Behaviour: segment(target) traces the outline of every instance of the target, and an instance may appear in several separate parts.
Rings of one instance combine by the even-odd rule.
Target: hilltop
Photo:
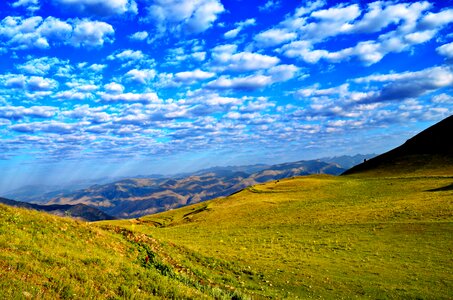
[[[441,175],[449,175],[453,174],[453,140],[452,136],[453,130],[453,115],[452,115],[425,130],[408,140],[402,145],[385,153],[364,162],[344,172],[343,175],[359,174],[378,175],[394,175],[406,173],[412,173],[413,175],[429,173]]]

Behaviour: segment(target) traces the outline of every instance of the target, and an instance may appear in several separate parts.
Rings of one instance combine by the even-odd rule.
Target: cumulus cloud
[[[380,75],[373,75],[366,77],[356,79],[356,82],[387,82],[379,92],[371,97],[363,99],[362,102],[374,102],[398,100],[402,100],[410,98],[415,98],[430,92],[446,87],[453,87],[453,70],[449,67],[444,66],[442,67],[435,67],[429,68],[419,71]]]
[[[64,61],[59,59],[55,57],[42,57],[40,58],[31,59],[20,65],[17,65],[16,68],[26,74],[39,75],[43,76],[49,73],[51,69],[68,63],[68,61]]]
[[[158,32],[161,33],[168,31],[175,33],[183,32],[188,34],[193,33],[199,33],[205,31],[210,28],[217,19],[218,15],[225,10],[223,6],[219,0],[195,0],[191,1],[171,0],[152,0],[146,9],[147,13],[147,17],[143,20],[155,24]]]
[[[269,0],[261,6],[259,6],[259,10],[262,11],[271,11],[276,9],[281,6],[281,1],[279,0]]]
[[[110,24],[103,22],[97,21],[79,20],[75,22],[73,34],[71,40],[71,45],[78,47],[84,46],[93,47],[102,46],[106,42],[110,43],[113,42],[114,29]]]
[[[258,47],[270,47],[282,44],[283,43],[293,40],[298,36],[295,32],[289,32],[284,29],[274,28],[262,32],[258,34],[253,38],[256,42]]]
[[[107,1],[103,0],[53,0],[54,5],[59,8],[72,12],[75,11],[79,13],[83,13],[92,14],[103,16],[116,15],[120,15],[129,12],[135,14],[137,13],[137,6],[135,0],[111,0]]]
[[[34,12],[40,9],[40,5],[39,0],[17,0],[10,5],[15,8],[22,7],[26,9],[28,11],[33,13]]]
[[[247,90],[254,90],[262,88],[272,84],[272,79],[270,76],[260,75],[249,75],[251,76],[231,78],[227,76],[223,76],[213,81],[209,82],[206,86],[212,89],[224,89]]]
[[[48,48],[52,45],[67,44],[77,47],[85,46],[92,47],[102,46],[106,42],[113,42],[114,28],[109,24],[104,22],[96,21],[73,19],[75,20],[62,21],[57,18],[51,17],[44,19],[38,16],[27,18],[7,16],[0,23],[0,39],[5,40],[7,45],[12,46],[13,49],[22,49],[39,48],[44,49]]]
[[[336,63],[355,58],[367,65],[375,64],[388,54],[411,50],[414,46],[431,40],[447,25],[453,22],[453,10],[447,9],[437,13],[425,13],[431,6],[430,2],[397,3],[386,1],[378,1],[370,3],[362,10],[358,4],[342,4],[326,9],[320,9],[326,2],[316,1],[306,7],[302,7],[275,27],[264,31],[255,36],[255,42],[260,47],[271,47],[290,42],[277,50],[288,57],[301,59],[309,63],[316,63],[321,60]],[[331,51],[326,45],[322,50],[316,45],[328,41],[337,36],[359,34],[363,35],[354,45],[338,50]],[[375,33],[379,33],[376,39]]]
[[[453,59],[453,42],[451,42],[438,47],[436,50],[439,54],[446,57],[446,58]]]
[[[281,82],[289,80],[295,77],[297,73],[300,69],[294,65],[279,65],[271,68],[267,71],[267,74],[271,76],[273,82]]]
[[[150,93],[129,93],[113,94],[104,93],[101,97],[104,102],[114,103],[117,102],[129,103],[127,102],[136,103],[145,103],[143,104],[152,103],[158,103],[162,101],[159,98],[156,93],[148,92]]]
[[[128,49],[120,52],[118,52],[108,56],[107,59],[111,60],[115,60],[116,59],[124,61],[125,60],[139,60],[145,58],[145,55],[141,52],[143,51],[137,50],[136,51],[129,49]]]
[[[175,81],[184,83],[189,84],[211,78],[215,76],[215,73],[210,72],[206,72],[199,69],[197,69],[193,71],[188,71],[176,73],[174,77]]]
[[[153,69],[133,69],[129,71],[125,74],[126,81],[127,80],[142,84],[146,84],[156,76],[156,71]]]
[[[223,45],[215,47],[212,51],[213,64],[216,69],[219,69],[233,71],[250,71],[270,68],[278,64],[280,60],[279,58],[272,56],[249,52],[243,52],[235,53],[236,49],[236,45]]]
[[[144,31],[139,31],[141,32],[135,32],[134,34],[130,35],[130,39],[138,41],[142,41],[147,39],[149,35],[148,32]]]
[[[46,78],[39,76],[32,76],[28,77],[21,74],[10,74],[6,75],[0,75],[0,82],[2,82],[5,87],[17,89],[22,89],[27,90],[33,92],[45,91],[49,91],[54,89],[58,86],[58,82],[55,80],[50,78]]]
[[[54,121],[48,121],[44,122],[37,122],[20,124],[10,125],[10,129],[14,131],[26,133],[30,133],[40,131],[49,133],[62,134],[69,134],[74,132],[77,130],[78,124],[70,124],[62,122]]]
[[[24,117],[45,118],[50,118],[54,116],[58,112],[58,108],[50,106],[33,106],[28,108],[21,106],[5,106],[0,108],[0,118],[8,119],[12,119],[16,120]]]
[[[122,94],[125,88],[123,85],[113,82],[105,85],[104,84],[104,89],[110,94]]]
[[[235,23],[236,26],[237,27],[231,30],[230,30],[224,34],[224,36],[227,40],[228,39],[236,38],[239,33],[245,28],[250,26],[254,26],[256,24],[256,20],[254,19],[247,19],[247,20],[240,22]]]

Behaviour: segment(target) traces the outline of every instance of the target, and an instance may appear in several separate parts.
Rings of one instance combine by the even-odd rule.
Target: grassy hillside
[[[384,299],[395,298],[449,299],[453,297],[453,271],[451,263],[453,256],[453,192],[451,188],[452,176],[399,177],[374,178],[308,176],[259,185],[245,190],[229,197],[131,221],[121,221],[121,225],[134,231],[149,234],[161,241],[166,242],[165,251],[188,268],[199,267],[186,254],[200,256],[202,261],[214,261],[199,271],[212,280],[222,280],[223,263],[236,270],[236,278],[229,283],[247,294],[264,297],[289,298],[301,297],[350,298],[354,296]]]
[[[405,174],[409,173],[423,175],[429,172],[430,174],[445,175],[452,174],[453,160],[453,140],[450,135],[453,131],[453,115],[452,115],[426,129],[408,140],[400,146],[385,153],[368,160],[346,171],[342,174],[359,174],[367,176]]]
[[[0,204],[0,299],[161,299],[166,298],[189,299],[201,299],[209,297],[216,297],[228,299],[234,296],[234,292],[202,285],[164,263],[158,254],[159,244],[156,240],[141,234],[137,234],[117,228],[112,230],[103,230],[92,224],[54,216],[40,212],[10,207]]]
[[[135,220],[107,221],[96,223],[83,223],[0,205],[0,298],[145,298],[214,298],[218,299],[307,298],[362,298],[453,299],[453,191],[452,187],[453,176],[385,177],[381,178],[319,175],[284,180],[253,186],[231,196]]]

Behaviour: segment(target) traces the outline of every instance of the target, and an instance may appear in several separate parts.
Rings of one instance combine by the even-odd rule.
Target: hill
[[[83,204],[69,205],[42,205],[34,204],[23,202],[2,198],[0,198],[0,203],[11,206],[25,208],[35,210],[42,211],[59,216],[66,216],[82,220],[89,221],[112,220],[116,218],[106,214],[100,210]]]
[[[222,280],[222,273],[225,268],[235,271],[236,277],[227,284],[254,298],[333,298],[446,299],[453,297],[451,254],[453,227],[453,196],[451,188],[451,177],[428,176],[424,177],[403,177],[383,178],[316,175],[282,180],[253,186],[231,196],[133,220],[123,220],[112,222],[101,222],[103,227],[118,226],[151,236],[162,242],[164,251],[180,265],[197,270],[196,274],[203,274],[208,282]]]
[[[453,193],[450,176],[427,176],[373,177],[316,175],[279,180],[249,187],[233,195],[137,219],[87,223],[27,210],[0,205],[0,299],[30,298],[67,299],[75,298],[116,299],[233,299],[298,298],[451,299],[453,295],[452,265]]]
[[[381,155],[368,160],[344,172],[343,175],[359,174],[378,175],[394,175],[406,173],[419,174],[425,174],[428,172],[431,174],[448,175],[453,173],[453,140],[452,136],[453,130],[453,115],[452,115],[425,130],[408,140],[402,145]]]
[[[258,183],[285,178],[310,174],[339,174],[344,170],[336,164],[314,160],[312,161],[302,161],[269,166],[259,165],[240,167],[233,167],[213,168],[197,172],[191,175],[172,178],[135,178],[125,179],[108,184],[96,185],[74,192],[60,194],[50,200],[48,204],[84,204],[95,207],[110,215],[120,218],[138,217],[208,200],[219,197],[227,196],[244,188]]]

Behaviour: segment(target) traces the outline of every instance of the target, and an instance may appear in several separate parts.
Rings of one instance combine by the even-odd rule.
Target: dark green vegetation
[[[345,175],[358,174],[374,176],[379,175],[394,174],[392,175],[410,173],[413,175],[418,174],[422,175],[426,173],[435,171],[439,174],[451,175],[445,167],[453,164],[453,115],[425,130],[408,140],[402,145],[390,151],[371,159],[344,172]]]
[[[121,180],[110,184],[95,185],[85,189],[60,195],[51,199],[48,204],[86,204],[97,208],[108,214],[121,218],[138,217],[208,200],[223,196],[227,196],[244,188],[255,184],[295,176],[314,174],[339,174],[345,170],[333,163],[327,163],[316,160],[302,161],[269,166],[261,165],[238,167],[213,168],[200,171],[193,174],[172,178],[133,178]]]
[[[0,203],[2,203],[10,206],[19,207],[41,211],[47,212],[55,215],[62,216],[67,216],[78,219],[88,221],[113,220],[115,218],[106,214],[99,209],[82,204],[70,205],[41,205],[24,202],[17,201],[3,198],[0,198]]]

